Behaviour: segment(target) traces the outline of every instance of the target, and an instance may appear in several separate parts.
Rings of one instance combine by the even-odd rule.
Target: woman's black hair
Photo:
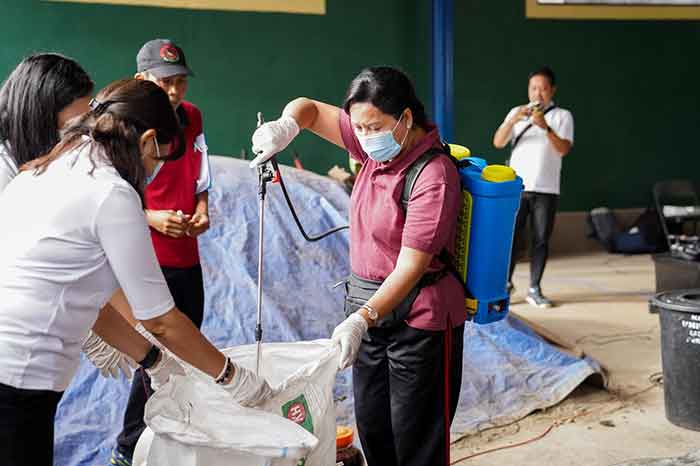
[[[346,94],[343,105],[343,110],[349,114],[350,107],[356,103],[369,103],[376,107],[384,113],[390,115],[398,120],[406,108],[410,108],[414,123],[427,131],[429,125],[424,106],[417,97],[414,86],[408,76],[396,68],[381,66],[363,69],[351,82]]]
[[[32,162],[24,169],[36,169],[39,174],[54,160],[83,140],[87,142],[94,141],[93,148],[100,148],[89,153],[94,162],[96,156],[104,158],[117,170],[121,177],[131,184],[142,195],[145,185],[146,175],[140,148],[140,138],[148,129],[155,129],[158,144],[172,143],[173,148],[170,154],[161,156],[163,160],[174,160],[183,155],[185,150],[184,137],[181,126],[166,94],[158,85],[146,80],[124,79],[109,84],[99,92],[91,104],[92,110],[81,117],[72,121],[60,143],[46,156]]]
[[[7,150],[18,166],[45,154],[59,141],[58,114],[75,100],[89,95],[93,92],[94,84],[88,75],[75,60],[56,53],[41,53],[26,57],[13,71],[0,88],[0,143],[5,143]]]

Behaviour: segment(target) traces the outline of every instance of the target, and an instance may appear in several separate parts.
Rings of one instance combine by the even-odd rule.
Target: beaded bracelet
[[[226,383],[234,370],[234,366],[231,360],[227,357],[224,367],[219,375],[215,379],[215,383],[222,385]]]

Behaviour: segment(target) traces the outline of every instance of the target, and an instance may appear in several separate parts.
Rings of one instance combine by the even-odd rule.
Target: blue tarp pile
[[[558,403],[586,378],[601,370],[597,363],[589,359],[577,359],[555,349],[516,319],[507,319],[501,322],[483,326],[467,324],[465,331],[463,384],[459,409],[453,427],[453,433],[473,431],[518,419],[533,411]],[[264,341],[294,341],[327,338],[342,319],[342,290],[332,286],[349,274],[347,230],[314,243],[306,243],[294,224],[278,185],[270,184],[265,213],[263,312]],[[257,297],[258,209],[256,173],[244,161],[220,157],[212,157],[214,182],[210,195],[211,229],[199,239],[204,275],[206,298],[203,332],[219,348],[254,342]],[[106,465],[121,425],[129,384],[125,379],[105,379],[84,359],[70,387],[66,392],[57,412],[55,466]],[[348,196],[341,186],[332,180],[309,172],[283,167],[283,178],[300,217],[310,235],[347,223]],[[353,420],[350,370],[338,375],[334,394],[339,424],[350,424]]]

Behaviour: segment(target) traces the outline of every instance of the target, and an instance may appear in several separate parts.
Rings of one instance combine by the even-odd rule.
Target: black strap
[[[441,155],[447,156],[459,169],[461,162],[456,159],[451,155],[449,146],[443,143],[442,147],[433,147],[429,149],[415,160],[409,167],[406,172],[403,190],[402,189],[401,203],[404,213],[407,213],[409,201],[416,182],[419,176],[430,161]],[[442,270],[424,274],[417,286],[420,288],[434,284],[445,276],[448,272],[453,274],[460,283],[464,283],[456,268],[454,259],[444,247],[437,257],[446,266]]]
[[[411,194],[415,185],[416,181],[423,170],[432,159],[440,155],[444,155],[449,157],[458,167],[460,163],[452,156],[451,156],[449,147],[446,144],[441,147],[432,147],[414,161],[406,172],[403,190],[401,200],[403,210],[406,214]]]
[[[511,153],[523,136],[533,125],[533,123],[529,123],[523,130],[520,134],[515,137],[511,142]],[[545,110],[543,114],[546,114],[555,108],[556,108],[556,105],[551,106]]]

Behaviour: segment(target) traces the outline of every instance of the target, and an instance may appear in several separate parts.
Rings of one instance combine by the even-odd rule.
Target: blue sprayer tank
[[[509,167],[498,165],[487,165],[483,159],[472,157],[460,158],[459,172],[462,183],[462,209],[459,220],[456,255],[456,267],[466,285],[467,297],[466,304],[468,319],[480,324],[485,324],[504,319],[509,309],[509,296],[507,286],[516,215],[519,208],[521,193],[523,189],[522,179]]]

